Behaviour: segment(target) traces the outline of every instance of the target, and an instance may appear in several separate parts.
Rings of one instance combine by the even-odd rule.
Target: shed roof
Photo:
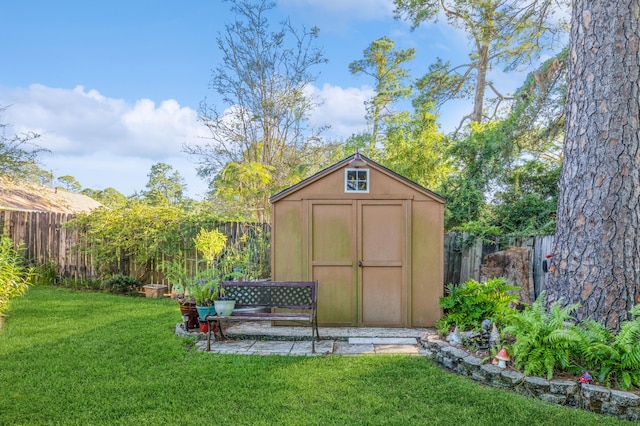
[[[324,169],[294,185],[274,195],[270,198],[270,202],[273,203],[303,188],[346,165],[355,157],[351,155],[344,159]],[[359,155],[367,162],[367,166],[375,169],[401,182],[419,192],[436,201],[444,204],[445,200],[442,196],[387,168],[361,154]]]

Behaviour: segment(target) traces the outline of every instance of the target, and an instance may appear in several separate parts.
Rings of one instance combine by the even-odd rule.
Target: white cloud
[[[393,16],[394,5],[392,0],[280,0],[279,4],[283,6],[293,6],[313,10],[313,15],[329,15],[333,17],[344,17],[349,16],[349,19],[370,20],[374,20],[388,18]]]
[[[54,176],[72,175],[85,187],[95,189],[114,188],[126,195],[144,189],[151,166],[158,162],[164,162],[174,167],[187,181],[189,193],[194,196],[204,192],[206,185],[196,176],[195,166],[182,151],[183,143],[195,143],[198,138],[207,134],[207,130],[197,119],[197,112],[190,108],[181,106],[174,100],[166,100],[157,105],[149,99],[141,99],[132,105],[123,100],[110,98],[97,91],[78,86],[73,89],[50,88],[35,83],[27,88],[6,89],[0,87],[0,106],[11,106],[3,112],[2,122],[11,124],[10,134],[34,131],[42,135],[36,143],[52,152],[41,157],[44,167],[53,172]]]
[[[5,112],[5,120],[11,123],[16,132],[34,131],[42,134],[39,144],[57,154],[74,155],[104,152],[129,156],[141,156],[158,159],[179,152],[183,143],[189,140],[205,134],[205,129],[197,120],[197,112],[190,108],[180,106],[175,100],[166,100],[157,105],[149,99],[142,99],[131,105],[123,100],[106,97],[95,90],[86,90],[81,86],[71,89],[50,88],[39,84],[34,84],[25,89],[0,90],[0,105],[12,105]]]
[[[320,99],[325,103],[312,114],[310,122],[314,126],[320,126],[326,124],[332,125],[325,136],[337,138],[346,138],[365,129],[367,125],[365,117],[366,111],[364,102],[373,96],[373,89],[367,86],[363,86],[359,88],[353,87],[344,88],[325,83],[321,88],[311,87],[312,95]]]

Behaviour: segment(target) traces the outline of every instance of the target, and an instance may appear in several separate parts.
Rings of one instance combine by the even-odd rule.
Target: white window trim
[[[344,178],[344,189],[345,193],[369,193],[370,187],[370,176],[369,169],[357,168],[347,168],[345,169]],[[348,174],[351,171],[362,171],[366,172],[366,190],[352,190],[348,189],[348,182],[347,178]]]

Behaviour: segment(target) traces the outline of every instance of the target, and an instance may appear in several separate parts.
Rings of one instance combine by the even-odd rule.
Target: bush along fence
[[[133,277],[142,285],[151,283],[169,284],[166,272],[168,263],[179,263],[187,276],[195,276],[203,266],[201,256],[194,247],[192,240],[201,229],[217,229],[227,236],[227,249],[220,261],[220,267],[231,270],[235,268],[253,278],[270,276],[270,225],[234,222],[208,222],[200,224],[181,224],[174,231],[169,224],[162,224],[176,236],[164,244],[171,249],[163,248],[153,234],[148,236],[148,241],[142,240],[136,243],[143,248],[139,254],[124,245],[132,238],[117,236],[108,241],[101,236],[91,235],[85,223],[74,221],[75,216],[71,214],[16,211],[0,211],[0,233],[10,238],[16,247],[21,243],[24,248],[24,257],[33,265],[52,269],[51,277],[79,282],[105,279],[113,275],[120,274]],[[143,229],[138,234],[145,234]]]

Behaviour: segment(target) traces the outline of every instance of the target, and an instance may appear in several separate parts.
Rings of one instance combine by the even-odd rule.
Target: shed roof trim
[[[348,164],[353,157],[353,154],[344,159],[324,169],[294,185],[274,195],[270,198],[270,202],[273,203],[303,188]],[[441,203],[445,202],[444,198],[438,194],[385,167],[363,155],[360,154],[369,167],[373,168],[407,185],[433,199]]]

